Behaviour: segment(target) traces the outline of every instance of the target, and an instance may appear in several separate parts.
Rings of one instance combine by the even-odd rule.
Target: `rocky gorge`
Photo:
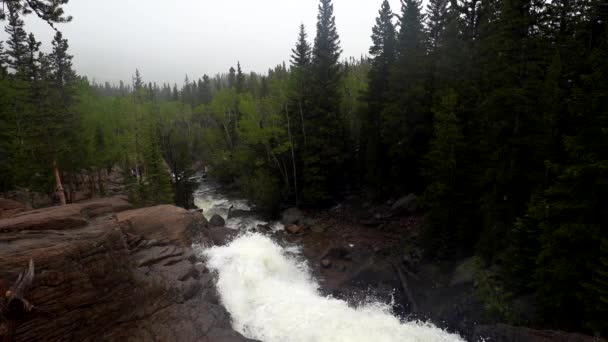
[[[521,328],[484,321],[482,305],[474,294],[475,283],[470,259],[439,266],[423,260],[416,246],[416,228],[420,223],[411,199],[397,201],[383,208],[367,208],[348,202],[327,211],[304,211],[293,208],[284,212],[280,223],[263,221],[244,201],[223,196],[208,184],[197,194],[199,210],[190,211],[170,205],[134,209],[125,196],[93,199],[64,206],[29,210],[18,202],[7,200],[0,202],[0,291],[0,336],[6,341],[190,341],[223,342],[254,341],[243,336],[252,325],[239,325],[244,313],[235,311],[231,295],[254,296],[247,286],[239,288],[218,285],[218,264],[210,265],[198,247],[229,246],[220,253],[231,251],[233,259],[247,247],[237,248],[230,243],[246,232],[271,238],[276,245],[267,241],[265,250],[245,255],[253,265],[276,268],[265,252],[274,248],[289,250],[297,255],[296,259],[304,262],[319,286],[313,297],[304,297],[321,307],[339,305],[342,313],[321,321],[354,320],[337,315],[355,315],[350,309],[369,302],[393,306],[391,314],[411,321],[420,320],[432,322],[471,341],[562,341],[581,342],[602,341],[597,338],[575,334]],[[271,302],[248,303],[271,311],[276,322],[289,321],[300,327],[282,331],[304,334],[314,331],[329,339],[332,332],[316,329],[300,330],[312,313],[294,303],[285,311],[272,311]],[[28,303],[16,315],[9,300],[32,260],[33,277],[22,297]],[[298,293],[296,288],[282,288],[282,293],[273,287],[271,295],[283,305]],[[241,268],[229,283],[259,281],[259,275]],[[433,336],[443,336],[447,342],[455,339],[432,327],[437,334],[412,335],[412,341],[436,341]],[[298,272],[289,275],[287,283],[303,275]],[[245,320],[255,318],[251,311],[245,311]]]
[[[3,307],[0,334],[6,341],[105,341],[188,341],[233,342],[249,341],[231,329],[229,315],[220,304],[214,286],[213,277],[194,254],[191,247],[192,243],[211,239],[204,234],[208,223],[202,214],[167,205],[133,210],[124,197],[112,197],[63,206],[21,212],[0,221],[0,287],[4,296],[31,259],[35,266],[35,275],[25,298],[33,305],[32,310],[19,317],[10,317],[9,307]]]

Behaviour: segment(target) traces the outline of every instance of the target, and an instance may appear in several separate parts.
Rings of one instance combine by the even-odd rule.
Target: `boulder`
[[[281,223],[282,223],[286,226],[299,223],[304,217],[304,213],[299,209],[294,207],[295,208],[290,208],[284,211],[281,216]]]
[[[194,236],[202,227],[206,226],[207,223],[202,214],[170,205],[161,205],[146,208],[124,211],[117,214],[118,221],[126,232],[132,234],[141,236],[148,240],[156,240],[165,243],[169,243],[184,247],[192,245]]]
[[[35,277],[26,299],[34,305],[31,315],[18,322],[11,340],[20,341],[124,341],[175,341],[240,342],[251,341],[232,330],[230,316],[219,303],[212,274],[198,262],[190,245],[186,243],[192,226],[204,230],[206,222],[200,213],[190,213],[180,208],[164,206],[125,211],[102,220],[87,220],[80,213],[82,207],[75,205],[36,211],[16,218],[0,221],[11,221],[13,229],[0,231],[0,287],[12,285],[31,258],[35,264]],[[38,225],[32,230],[32,224],[40,221],[39,216],[56,217],[68,211],[84,220],[85,226],[57,230],[55,225]],[[0,340],[4,340],[5,322],[0,319]],[[14,219],[20,219],[22,230],[17,231]]]
[[[214,214],[209,221],[209,225],[215,227],[221,227],[225,226],[225,221],[220,215]]]
[[[85,226],[88,222],[82,212],[82,207],[76,204],[67,205],[47,208],[23,212],[16,215],[8,219],[0,220],[0,233],[14,231],[49,230],[63,230],[72,229]]]
[[[234,230],[223,227],[214,226],[210,226],[206,231],[208,237],[214,245],[221,246],[226,244],[233,240],[237,236],[238,232]]]
[[[84,212],[87,216],[92,217],[96,217],[105,214],[113,213],[117,213],[128,210],[132,209],[134,207],[122,196],[113,196],[115,197],[102,198],[94,199],[78,202],[78,205],[82,206]]]
[[[413,193],[408,195],[397,200],[391,207],[391,212],[394,214],[410,214],[415,212],[417,208],[417,201],[418,197]]]
[[[299,233],[303,231],[303,227],[295,224],[289,224],[291,225],[287,225],[285,228],[286,231],[291,234],[295,234]]]
[[[605,342],[605,339],[573,333],[569,333],[560,331],[536,330],[522,327],[516,327],[503,324],[495,325],[480,325],[475,327],[472,341],[476,342],[481,341],[504,342],[591,342]]]
[[[0,219],[9,218],[17,214],[26,210],[26,206],[23,203],[8,199],[0,198]]]

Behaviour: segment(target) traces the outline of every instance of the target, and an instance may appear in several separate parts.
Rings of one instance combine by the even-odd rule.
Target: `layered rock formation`
[[[234,342],[247,340],[231,329],[229,316],[219,303],[212,276],[202,263],[198,262],[190,246],[201,239],[212,241],[207,235],[207,222],[201,213],[188,211],[172,206],[162,206],[132,210],[124,198],[116,197],[63,206],[19,213],[11,218],[0,220],[0,295],[4,293],[32,258],[35,264],[35,278],[26,298],[35,306],[30,315],[15,322],[0,321],[0,337],[7,333],[11,324],[16,327],[11,334],[14,341],[106,340],[147,341],[183,341]]]

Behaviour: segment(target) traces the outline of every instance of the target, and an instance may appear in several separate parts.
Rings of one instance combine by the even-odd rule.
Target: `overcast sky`
[[[75,68],[79,73],[99,82],[125,80],[130,80],[135,68],[139,68],[146,81],[183,83],[186,73],[191,79],[200,77],[205,73],[212,75],[226,71],[240,61],[244,71],[266,72],[268,68],[284,61],[288,62],[290,53],[297,37],[299,24],[304,23],[307,27],[310,42],[314,39],[318,0],[71,0],[64,10],[74,17],[73,22],[57,26],[69,40]],[[335,13],[343,50],[343,57],[366,54],[371,43],[370,34],[382,0],[334,0]],[[27,16],[25,28],[45,43],[45,50],[50,49],[50,40],[54,33],[47,24],[32,16]],[[399,12],[399,0],[390,0],[394,12]],[[0,40],[5,40],[3,31]]]

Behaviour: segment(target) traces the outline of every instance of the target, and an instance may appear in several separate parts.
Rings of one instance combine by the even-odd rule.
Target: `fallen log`
[[[29,290],[33,282],[35,269],[33,260],[30,258],[28,268],[20,273],[14,284],[6,291],[0,299],[0,336],[3,342],[11,342],[19,322],[26,320],[28,316],[34,307],[26,298]]]

